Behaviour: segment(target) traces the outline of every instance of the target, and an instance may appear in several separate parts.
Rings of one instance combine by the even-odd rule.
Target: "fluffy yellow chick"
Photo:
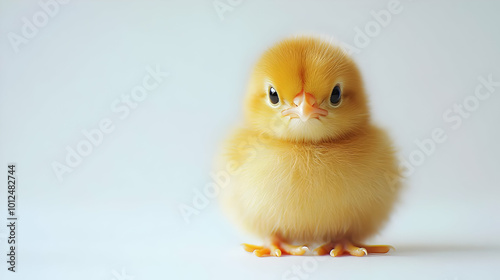
[[[386,133],[372,124],[360,73],[355,64],[342,49],[318,38],[298,37],[282,41],[266,51],[256,65],[249,84],[245,102],[245,122],[226,142],[222,165],[231,166],[232,172],[229,185],[222,190],[221,199],[224,208],[237,223],[248,231],[262,237],[265,242],[264,246],[243,244],[246,250],[258,256],[280,256],[284,254],[303,255],[313,243],[322,245],[313,250],[315,254],[337,256],[344,254],[363,256],[369,253],[387,253],[390,246],[366,246],[361,243],[377,232],[388,218],[400,188],[399,173],[393,149]]]

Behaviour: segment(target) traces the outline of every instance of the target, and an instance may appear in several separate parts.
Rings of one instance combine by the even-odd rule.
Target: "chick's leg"
[[[302,255],[306,252],[307,248],[306,246],[297,246],[289,244],[283,241],[277,237],[275,235],[269,239],[267,246],[259,246],[247,244],[242,244],[247,252],[253,252],[253,254],[259,257],[268,256],[274,256],[279,257],[283,254],[296,255]]]
[[[367,255],[369,253],[387,253],[391,248],[394,249],[392,246],[384,245],[367,246],[365,245],[355,245],[349,241],[345,240],[343,241],[335,242],[331,242],[321,246],[314,250],[316,255],[324,255],[329,254],[333,257],[339,256],[345,254],[349,254],[353,256],[357,256],[359,257]]]

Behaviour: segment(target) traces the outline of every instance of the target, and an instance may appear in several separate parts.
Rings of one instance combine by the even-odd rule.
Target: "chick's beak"
[[[290,118],[300,118],[304,122],[311,118],[319,119],[320,116],[324,116],[328,115],[328,111],[320,108],[319,107],[314,96],[309,93],[303,91],[296,95],[293,100],[293,104],[291,108],[283,110],[282,113],[283,116],[290,116]]]

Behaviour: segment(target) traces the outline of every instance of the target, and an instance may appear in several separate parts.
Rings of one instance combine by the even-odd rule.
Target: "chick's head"
[[[302,142],[313,142],[332,141],[362,130],[369,121],[369,112],[360,74],[355,64],[341,48],[317,38],[303,37],[298,37],[282,41],[265,52],[255,66],[250,82],[246,99],[246,116],[247,122],[253,129],[284,140]]]

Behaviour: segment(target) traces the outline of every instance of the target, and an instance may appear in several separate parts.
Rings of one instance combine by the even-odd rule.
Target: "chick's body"
[[[303,247],[292,247],[290,243],[303,243],[307,245],[322,242],[327,244],[317,249],[317,253],[329,253],[333,256],[345,253],[359,256],[361,252],[383,252],[379,248],[357,245],[378,231],[389,215],[399,190],[399,175],[391,143],[385,132],[371,124],[361,79],[357,68],[341,49],[319,39],[302,37],[285,40],[269,50],[258,63],[251,79],[246,101],[246,120],[244,125],[235,131],[226,143],[223,163],[233,167],[229,185],[223,191],[221,198],[226,210],[234,220],[247,230],[269,241],[267,246],[246,245],[246,249],[260,255],[281,255],[281,251],[292,254],[304,254]]]
[[[325,242],[347,238],[360,242],[377,230],[387,218],[395,196],[394,190],[390,184],[389,172],[395,173],[391,149],[384,134],[378,129],[370,127],[366,132],[351,139],[337,142],[316,144],[294,143],[269,138],[262,143],[256,143],[254,153],[251,152],[252,147],[248,147],[247,156],[241,159],[240,150],[235,150],[235,154],[229,155],[230,159],[241,164],[241,173],[234,177],[234,182],[228,187],[226,197],[231,205],[230,209],[244,228],[264,238],[277,233],[288,242]],[[243,139],[258,139],[258,135],[248,130],[240,130],[231,141],[233,145],[241,144]]]

